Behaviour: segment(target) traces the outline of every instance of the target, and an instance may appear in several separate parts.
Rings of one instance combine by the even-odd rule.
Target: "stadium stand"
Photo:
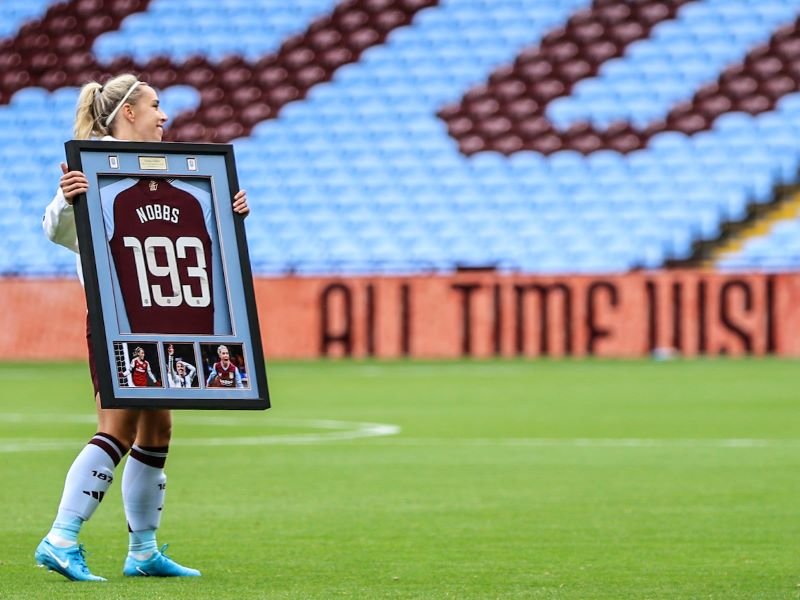
[[[31,275],[70,274],[75,264],[67,252],[54,252],[38,227],[41,210],[53,195],[80,83],[131,69],[157,87],[170,118],[169,139],[234,143],[240,177],[255,209],[246,224],[256,274],[393,273],[446,272],[465,267],[536,273],[606,273],[658,267],[696,258],[697,243],[723,237],[730,222],[742,221],[777,201],[777,190],[798,184],[800,117],[800,0],[561,0],[544,3],[521,0],[304,0],[296,2],[222,0],[176,3],[165,0],[71,0],[61,3],[3,0],[0,13],[0,183],[4,184],[0,228],[7,250],[0,257],[0,273]],[[790,238],[800,225],[797,214],[785,210],[772,226],[740,247],[719,254],[718,268],[798,268],[800,256]]]

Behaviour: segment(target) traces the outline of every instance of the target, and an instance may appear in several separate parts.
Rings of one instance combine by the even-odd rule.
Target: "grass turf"
[[[203,570],[203,578],[187,580],[124,579],[120,573],[128,539],[117,480],[81,536],[93,572],[110,578],[104,584],[77,584],[35,568],[32,553],[53,518],[68,465],[94,431],[87,367],[83,364],[2,364],[0,411],[0,500],[4,509],[0,561],[0,598],[456,598],[658,599],[665,598],[800,598],[800,476],[800,402],[795,361],[765,360],[627,361],[327,362],[271,363],[268,368],[274,408],[264,413],[176,411],[166,507],[158,539],[178,561]],[[367,422],[399,426],[395,436],[361,437]]]

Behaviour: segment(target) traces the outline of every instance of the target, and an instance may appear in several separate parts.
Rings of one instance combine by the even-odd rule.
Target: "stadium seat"
[[[0,53],[0,65],[29,60],[27,72],[6,69],[0,77],[0,182],[33,181],[18,196],[2,201],[7,213],[34,223],[57,182],[64,139],[69,138],[78,87],[64,83],[98,64],[149,65],[170,120],[171,137],[234,143],[241,181],[255,209],[247,224],[254,268],[263,273],[409,272],[495,264],[510,271],[590,273],[659,265],[669,258],[686,258],[695,240],[717,236],[725,221],[744,218],[750,204],[769,202],[777,185],[798,182],[800,107],[796,0],[618,3],[579,0],[439,3],[409,15],[427,3],[403,2],[310,0],[264,12],[255,3],[207,1],[184,8],[166,0],[152,0],[144,11],[128,15],[115,32],[95,21],[102,35],[34,85],[23,84],[48,57],[25,52],[43,40],[21,36],[17,56]],[[75,268],[68,253],[47,264],[48,242],[38,231],[14,231],[30,249],[4,257],[4,272],[60,274]],[[29,17],[42,14],[54,3],[10,0],[0,5],[0,23],[12,34]],[[776,265],[764,253],[787,247],[787,228],[773,229],[781,242],[735,259]],[[73,30],[68,22],[54,23],[50,42]],[[0,232],[10,233],[13,226],[4,221]]]

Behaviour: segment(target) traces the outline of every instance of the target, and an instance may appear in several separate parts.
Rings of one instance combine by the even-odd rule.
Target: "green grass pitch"
[[[159,538],[176,560],[202,570],[203,578],[188,580],[125,579],[120,575],[128,541],[118,479],[81,535],[92,571],[109,578],[108,583],[78,585],[34,566],[33,550],[52,522],[68,465],[95,430],[86,364],[0,364],[0,506],[0,598],[326,599],[331,598],[500,599],[800,599],[800,388],[797,362],[773,359],[724,360],[669,361],[275,362],[268,365],[273,408],[267,412],[177,411],[168,468],[168,495]]]

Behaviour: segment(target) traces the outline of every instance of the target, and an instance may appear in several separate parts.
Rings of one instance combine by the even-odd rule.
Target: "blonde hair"
[[[74,126],[74,139],[87,139],[109,135],[113,124],[113,119],[107,123],[110,116],[114,116],[124,103],[135,104],[139,97],[142,87],[137,77],[131,74],[123,74],[112,79],[103,85],[95,81],[85,84],[81,89],[77,104]]]

